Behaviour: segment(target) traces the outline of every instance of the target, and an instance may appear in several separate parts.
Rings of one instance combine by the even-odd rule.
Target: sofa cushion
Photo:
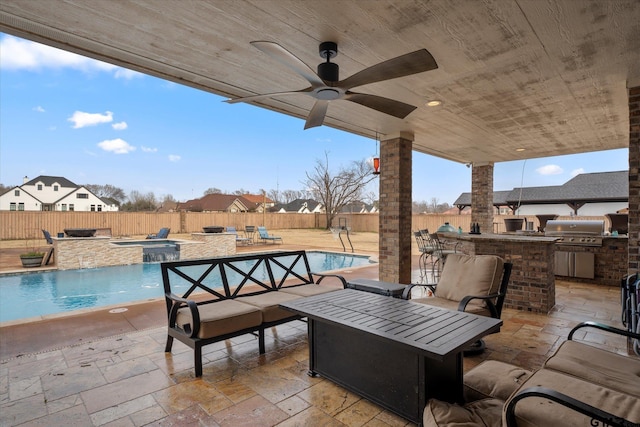
[[[277,291],[270,291],[268,292],[251,296],[244,296],[236,298],[236,301],[240,301],[244,303],[252,305],[258,308],[262,313],[263,322],[271,322],[295,316],[293,312],[279,307],[280,302],[281,303],[301,298],[300,296],[288,293]]]
[[[466,296],[473,295],[482,296],[498,292],[504,267],[504,261],[500,257],[492,255],[480,255],[472,256],[458,253],[448,255],[439,281],[436,288],[436,294],[439,298],[443,298],[455,301],[460,301]],[[470,305],[484,305],[483,301],[472,301]]]
[[[590,345],[574,341],[565,341],[545,363],[544,367],[569,374],[603,386],[636,396],[640,399],[640,359],[626,356],[603,350]]]
[[[280,288],[278,292],[282,292],[304,297],[322,294],[342,289],[334,287],[315,284],[304,284],[306,285],[284,287]]]
[[[200,319],[200,328],[198,334],[198,338],[204,339],[219,336],[249,328],[258,327],[262,322],[262,314],[260,310],[254,306],[233,300],[224,300],[213,303],[199,305],[198,308]],[[186,325],[193,325],[192,316],[190,310],[186,307],[178,310],[176,321],[177,325],[184,329]]]
[[[523,368],[503,362],[492,360],[487,360],[472,369],[464,375],[464,397],[466,402],[489,398],[495,398],[505,401],[532,375],[532,372]]]
[[[493,426],[500,426],[501,418],[501,414],[504,402],[498,399],[485,399],[473,402],[462,406],[433,399],[429,399],[423,413],[423,422],[425,427],[431,426],[435,427],[446,426],[464,427]]]
[[[534,373],[518,390],[524,390],[529,387],[545,387],[559,392],[602,410],[636,423],[640,423],[640,400],[636,397],[550,369],[544,368]],[[533,427],[558,425],[558,421],[562,419],[562,425],[573,426],[589,426],[591,418],[545,398],[539,397],[529,397],[517,402],[515,413],[518,427]],[[503,418],[506,426],[505,410],[503,411]]]

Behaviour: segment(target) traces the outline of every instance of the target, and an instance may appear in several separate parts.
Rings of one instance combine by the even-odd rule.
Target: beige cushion
[[[498,292],[503,270],[504,261],[500,257],[492,255],[480,255],[472,256],[464,254],[449,254],[436,289],[436,295],[441,298],[458,301],[469,295],[482,296]],[[482,301],[473,301],[469,304],[478,305],[485,305]]]
[[[204,339],[223,335],[241,330],[258,326],[262,323],[262,314],[260,310],[254,306],[231,300],[224,300],[213,303],[205,304],[198,306],[198,310],[200,318],[200,328],[198,334],[198,338]],[[193,321],[189,308],[180,308],[178,312],[176,320],[177,325],[184,329],[186,325],[192,325]]]
[[[434,306],[441,308],[452,310],[458,310],[459,301],[451,300],[435,296],[433,297],[415,299],[411,301]],[[491,317],[491,313],[490,311],[483,302],[478,303],[474,304],[471,302],[465,307],[465,312],[484,316]]]
[[[239,297],[235,299],[244,303],[250,304],[258,308],[262,313],[263,322],[271,322],[295,316],[293,312],[279,307],[280,303],[294,300],[300,298],[300,296],[288,293],[277,291],[271,291],[257,295],[245,297]]]
[[[587,381],[549,369],[544,368],[534,373],[521,387],[520,390],[535,386],[546,387],[564,394],[590,405],[635,423],[640,423],[640,399]],[[527,397],[516,404],[517,427],[533,427],[558,425],[560,419],[563,425],[570,426],[591,426],[591,418],[545,398],[533,397]]]
[[[466,402],[489,398],[495,398],[505,401],[532,375],[532,372],[514,365],[494,360],[487,360],[472,369],[464,375],[464,397]]]
[[[280,288],[278,292],[283,292],[304,297],[322,294],[339,290],[339,288],[332,287],[315,284],[306,284],[306,285],[286,287]]]
[[[625,356],[600,349],[587,344],[574,341],[565,341],[545,363],[544,367],[569,374],[603,386],[636,396],[640,399],[640,359],[633,357]]]
[[[455,404],[444,402],[434,399],[430,399],[427,404],[423,413],[423,422],[425,427],[434,426],[476,427],[481,426],[500,426],[503,401],[496,399],[486,399],[470,403],[462,406]]]

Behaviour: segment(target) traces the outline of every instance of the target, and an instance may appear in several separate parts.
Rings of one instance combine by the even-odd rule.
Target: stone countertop
[[[488,233],[476,234],[464,233],[460,234],[456,233],[438,233],[439,236],[444,239],[454,239],[456,240],[473,242],[478,241],[500,241],[521,243],[531,243],[554,244],[559,237],[546,237],[542,235],[510,234],[498,234]]]

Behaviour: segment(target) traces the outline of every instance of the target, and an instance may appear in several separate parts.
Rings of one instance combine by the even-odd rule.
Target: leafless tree
[[[350,168],[341,168],[334,174],[329,167],[329,157],[328,152],[325,152],[325,160],[317,159],[313,172],[306,172],[306,185],[312,193],[314,198],[319,201],[324,205],[327,222],[327,228],[331,227],[333,219],[337,216],[342,208],[350,203],[357,202],[361,200],[365,186],[378,176],[372,174],[371,168],[366,160],[354,161]]]
[[[115,200],[119,206],[126,200],[126,196],[124,190],[109,184],[102,185],[96,184],[86,184],[85,187],[94,194],[99,197],[104,198],[109,198]]]
[[[204,194],[205,196],[211,194],[221,194],[223,193],[221,189],[213,187],[209,188],[210,189],[205,190]]]

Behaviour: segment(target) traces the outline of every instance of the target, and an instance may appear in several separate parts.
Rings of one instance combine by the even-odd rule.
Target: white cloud
[[[112,73],[115,78],[128,79],[145,76],[140,73],[107,63],[41,44],[5,35],[0,41],[0,50],[2,54],[0,58],[0,68],[8,70],[17,70],[40,71],[44,69],[54,69],[71,68],[85,73],[102,72]]]
[[[576,168],[578,169],[574,169],[571,173],[571,176],[572,178],[580,174],[586,173],[585,172],[584,168]]]
[[[37,106],[33,108],[33,111],[40,112],[40,113],[44,113],[45,111],[45,109],[41,106]]]
[[[172,154],[168,156],[169,161],[174,162],[179,162],[177,161],[181,160],[181,156],[177,155],[174,155]]]
[[[82,128],[88,126],[92,126],[103,123],[108,123],[113,121],[113,113],[109,111],[105,112],[105,114],[97,113],[88,113],[79,111],[75,111],[71,117],[66,120],[74,123],[73,129]]]
[[[144,146],[141,146],[142,151],[145,152],[157,152],[158,150],[157,148],[153,148]]]
[[[116,130],[124,130],[128,128],[128,127],[127,123],[123,121],[123,122],[116,123],[112,124],[112,128]]]
[[[99,143],[97,145],[104,150],[109,152],[113,152],[115,154],[127,154],[130,152],[135,151],[136,147],[132,146],[125,141],[119,138],[111,140],[106,140]]]
[[[560,166],[551,164],[552,165],[547,165],[537,168],[535,171],[541,175],[555,175],[562,174],[563,170]]]

